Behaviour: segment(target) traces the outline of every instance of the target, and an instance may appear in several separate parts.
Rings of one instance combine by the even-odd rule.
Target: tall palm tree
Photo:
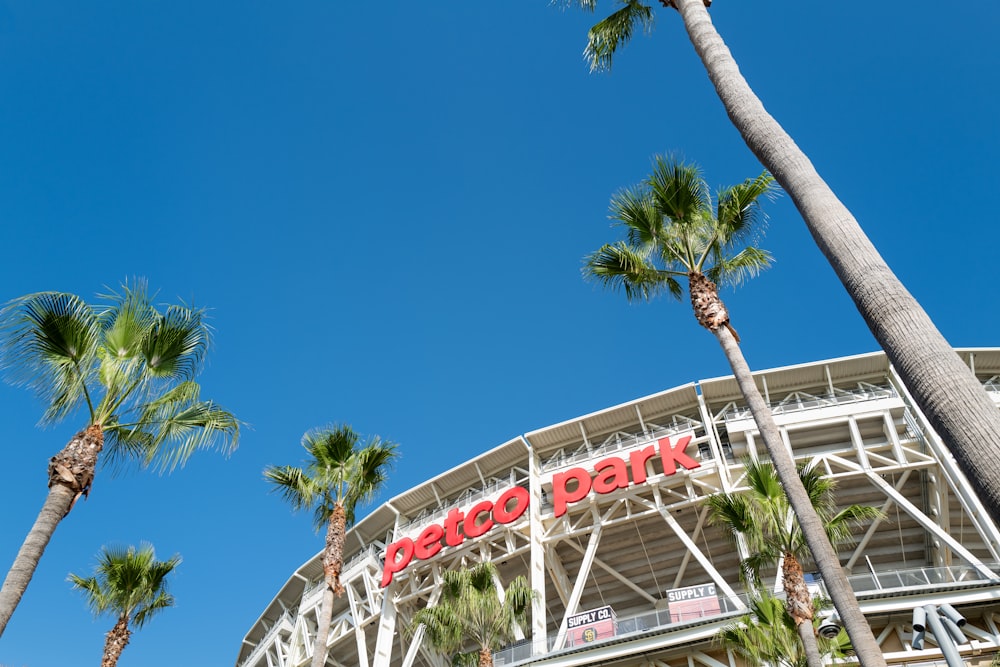
[[[663,292],[680,299],[683,293],[679,278],[687,277],[692,304],[697,322],[714,334],[721,345],[784,488],[833,601],[858,652],[859,658],[866,667],[886,665],[821,522],[797,473],[791,454],[785,447],[770,410],[756,386],[729,320],[729,314],[718,295],[717,282],[736,284],[767,266],[771,256],[747,243],[760,228],[760,199],[772,193],[773,182],[767,173],[719,192],[714,211],[707,186],[696,167],[657,157],[652,175],[641,185],[618,193],[611,202],[611,218],[626,228],[627,241],[605,245],[587,259],[584,273],[610,287],[623,289],[628,300],[648,300]]]
[[[790,615],[784,602],[765,590],[759,589],[750,596],[748,612],[733,623],[722,628],[716,637],[717,643],[743,657],[748,665],[765,665],[773,667],[807,667],[808,661],[794,621]],[[822,657],[842,658],[847,656],[852,649],[845,632],[841,629],[840,633],[833,639],[818,637],[819,652]]]
[[[397,454],[396,444],[374,436],[364,442],[350,426],[338,425],[306,432],[301,442],[308,454],[305,469],[292,466],[270,466],[264,470],[265,479],[297,510],[313,510],[316,532],[326,528],[326,539],[323,554],[325,585],[311,667],[321,667],[326,663],[328,638],[335,595],[339,597],[344,590],[340,580],[347,527],[354,523],[356,506],[372,499],[386,482],[387,475]]]
[[[527,618],[527,612],[537,593],[531,589],[523,576],[518,576],[501,592],[497,585],[498,577],[495,565],[490,562],[482,562],[470,568],[456,571],[446,571],[443,576],[442,595],[438,605],[419,610],[414,616],[410,628],[411,633],[422,624],[425,629],[425,637],[432,647],[444,655],[452,656],[452,664],[458,667],[493,667],[492,653],[515,639],[515,629],[523,626]],[[469,652],[461,652],[469,641],[476,647]]]
[[[178,554],[165,561],[156,560],[153,546],[146,544],[137,549],[132,545],[124,549],[104,547],[98,557],[98,564],[92,577],[82,577],[71,573],[68,577],[74,589],[82,591],[90,608],[96,616],[108,614],[116,616],[116,622],[112,629],[107,633],[101,667],[115,667],[133,632],[132,627],[139,629],[161,610],[173,606],[175,598],[166,591],[166,578],[182,560]]]
[[[924,311],[887,265],[849,210],[816,171],[810,160],[765,108],[740,72],[737,63],[713,24],[706,8],[711,0],[660,0],[661,4],[678,10],[689,36],[731,120],[750,149],[792,199],[812,235],[915,401],[956,459],[995,523],[1000,523],[1000,413],[970,369],[964,365]],[[619,0],[623,7],[595,25],[590,32],[585,53],[594,69],[610,66],[615,51],[629,41],[637,28],[649,28],[653,20],[652,8],[638,0]],[[581,6],[593,11],[597,0],[578,0]]]
[[[103,298],[102,305],[92,306],[73,293],[37,292],[8,302],[0,312],[0,366],[9,382],[30,388],[48,405],[41,422],[54,423],[85,410],[86,424],[48,464],[48,495],[0,590],[0,632],[1,636],[59,522],[69,513],[77,499],[90,493],[100,452],[107,448],[106,464],[119,465],[133,463],[167,472],[184,463],[195,450],[218,445],[229,454],[238,443],[239,423],[232,414],[211,401],[200,400],[200,387],[193,379],[199,371],[211,337],[203,310],[171,304],[162,311],[153,304],[144,282],[138,280]]]
[[[788,614],[793,621],[810,667],[821,667],[823,663],[814,629],[815,611],[812,598],[804,578],[802,563],[809,555],[804,537],[773,465],[769,463],[750,460],[744,462],[748,492],[715,494],[706,499],[710,523],[725,527],[735,542],[742,536],[751,555],[741,562],[741,569],[746,579],[755,587],[760,587],[760,572],[780,561]],[[877,508],[853,504],[838,512],[833,493],[834,481],[822,476],[816,468],[799,468],[799,477],[831,543],[840,544],[851,542],[851,527],[859,523],[881,517],[881,512]]]

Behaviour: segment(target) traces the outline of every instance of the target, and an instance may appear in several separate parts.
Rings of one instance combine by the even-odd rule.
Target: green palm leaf
[[[648,301],[660,293],[665,292],[676,298],[682,298],[683,290],[676,278],[668,272],[657,269],[650,259],[651,247],[640,248],[619,242],[613,245],[607,244],[587,258],[584,273],[607,287],[623,290],[628,301]]]
[[[10,383],[32,389],[48,406],[41,421],[46,422],[59,421],[86,402],[89,407],[88,385],[94,378],[100,334],[99,320],[89,305],[75,295],[55,292],[41,292],[10,301],[0,312],[0,367]]]
[[[648,32],[653,27],[654,17],[651,8],[635,0],[622,0],[623,7],[592,27],[588,33],[588,43],[584,52],[584,57],[590,64],[591,71],[610,69],[614,55],[618,48],[630,41],[636,29],[640,28]],[[580,4],[592,9],[595,2],[586,0]]]
[[[148,371],[151,377],[181,380],[192,377],[196,372],[203,358],[209,344],[209,330],[203,321],[204,311],[181,306],[171,305],[163,315],[157,317],[143,342],[142,353],[145,358]]]
[[[129,460],[138,461],[143,467],[152,467],[162,471],[172,470],[186,462],[196,450],[220,447],[225,454],[230,454],[239,438],[240,422],[228,411],[211,401],[200,401],[200,386],[192,381],[182,382],[158,397],[129,411],[136,416],[134,422],[122,424],[117,417],[105,427],[106,446],[109,463],[116,464]]]

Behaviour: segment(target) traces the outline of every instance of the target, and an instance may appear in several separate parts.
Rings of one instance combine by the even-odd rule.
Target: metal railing
[[[778,415],[819,408],[893,397],[897,396],[897,392],[890,386],[867,387],[854,390],[846,390],[831,396],[817,396],[806,399],[797,398],[792,401],[782,401],[769,403],[772,414]],[[738,407],[727,412],[723,415],[725,422],[750,418],[751,414],[749,407]]]
[[[448,502],[460,502],[464,505],[471,505],[486,497],[506,489],[515,484],[509,480],[498,480],[470,493],[466,493]],[[402,524],[394,531],[395,538],[405,533],[415,526],[423,526],[437,522],[445,517],[450,510],[451,504],[447,507],[435,510],[418,516]]]
[[[578,462],[586,461],[601,455],[635,447],[640,444],[675,434],[695,431],[695,425],[690,423],[685,423],[667,427],[657,427],[647,432],[636,434],[620,434],[616,437],[602,444],[588,450],[559,454],[541,462],[540,468],[543,473],[559,468],[568,466]]]

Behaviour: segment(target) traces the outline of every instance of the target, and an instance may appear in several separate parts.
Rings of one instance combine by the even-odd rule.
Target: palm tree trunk
[[[803,646],[808,667],[823,667],[824,663],[821,653],[820,653],[816,636],[813,626],[811,622],[804,622],[796,624],[796,629],[800,640]]]
[[[337,597],[342,596],[344,589],[340,579],[340,575],[343,565],[343,555],[346,536],[346,513],[342,502],[337,501],[334,507],[329,520],[323,559],[324,572],[327,585],[333,590]]]
[[[122,652],[129,642],[130,638],[131,632],[128,626],[128,617],[122,614],[119,618],[114,627],[107,633],[101,667],[116,667]]]
[[[59,522],[69,513],[78,497],[88,492],[93,479],[98,454],[103,446],[103,434],[99,426],[91,426],[75,435],[62,451],[51,459],[49,467],[49,491],[42,508],[20,549],[0,589],[0,637],[18,605]]]
[[[2,635],[13,613],[20,601],[40,561],[42,555],[58,524],[68,513],[76,494],[63,485],[57,485],[50,488],[40,513],[22,545],[0,589],[0,635]]]
[[[786,603],[789,613],[796,625],[796,629],[801,640],[809,667],[823,667],[823,660],[820,653],[813,624],[814,610],[811,596],[805,581],[802,567],[798,560],[793,553],[786,551],[783,555],[782,572],[783,585],[786,596]]]
[[[340,575],[343,565],[343,554],[346,532],[346,515],[343,503],[339,501],[335,504],[329,520],[323,557],[325,588],[318,622],[317,635],[312,663],[312,667],[321,667],[325,664],[327,655],[327,641],[332,615],[332,609],[334,602],[334,594],[338,597],[342,595],[344,588],[340,580]]]
[[[1000,523],[1000,413],[969,368],[964,365],[918,303],[894,275],[847,208],[843,205],[790,137],[765,109],[741,74],[735,60],[714,27],[702,0],[674,0],[689,36],[729,116],[751,150],[791,197],[815,240],[924,415],[949,448],[995,523]]]
[[[479,667],[493,667],[494,663],[492,655],[492,651],[487,647],[485,647],[480,649],[479,654],[479,661],[478,663]]]
[[[332,616],[332,610],[334,602],[334,590],[327,584],[324,589],[317,626],[317,633],[311,665],[311,667],[325,667],[328,649],[327,643]]]
[[[756,386],[743,354],[728,328],[719,326],[714,332],[724,351],[742,393],[751,411],[765,446],[791,505],[815,562],[823,577],[825,585],[850,637],[860,663],[864,667],[885,667],[886,663],[869,625],[862,613],[837,556],[825,533],[823,525],[814,508],[802,483],[791,455],[785,447],[772,414]]]

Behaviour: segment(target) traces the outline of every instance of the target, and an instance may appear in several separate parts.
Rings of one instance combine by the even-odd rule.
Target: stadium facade
[[[737,667],[741,660],[712,641],[720,629],[745,612],[747,598],[737,570],[742,553],[719,528],[708,524],[703,501],[708,494],[741,490],[743,457],[763,457],[762,444],[733,377],[695,382],[532,432],[501,445],[386,502],[354,526],[348,536],[344,597],[337,599],[330,636],[328,665],[370,667],[442,667],[449,662],[428,648],[410,620],[419,608],[437,603],[442,572],[486,559],[496,563],[502,585],[521,574],[539,594],[523,639],[495,654],[496,665],[572,666],[577,665]],[[856,528],[854,544],[839,547],[841,562],[889,664],[945,664],[941,642],[968,665],[988,665],[1000,649],[1000,535],[949,454],[913,402],[883,354],[875,353],[759,372],[754,375],[797,462],[815,466],[837,481],[837,503],[872,505],[882,510],[885,518]],[[322,589],[322,566],[318,554],[294,572],[245,636],[236,663],[238,667],[298,667],[310,661]],[[913,609],[949,605],[967,621],[952,639],[941,626],[914,649]],[[965,349],[958,352],[1000,404],[1000,349]],[[777,567],[769,573],[768,585],[776,585]]]

